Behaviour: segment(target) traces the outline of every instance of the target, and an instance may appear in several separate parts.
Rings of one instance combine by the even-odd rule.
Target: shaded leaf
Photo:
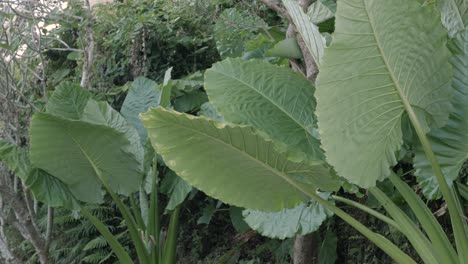
[[[180,112],[190,112],[196,109],[199,109],[202,104],[208,101],[207,95],[203,92],[197,90],[186,94],[177,98],[176,99],[174,103],[174,109]]]
[[[301,203],[296,207],[289,209],[284,209],[278,212],[265,212],[248,209],[244,210],[243,214],[246,222],[250,227],[264,236],[281,239],[294,237],[296,235],[305,235],[316,231],[321,225],[331,214],[325,208],[314,201],[310,201],[309,203]]]
[[[44,113],[35,113],[32,119],[30,132],[31,146],[30,154],[33,164],[53,175],[69,186],[76,198],[85,202],[97,203],[102,202],[103,194],[101,187],[101,180],[107,181],[113,190],[121,194],[127,195],[138,190],[142,179],[142,163],[136,159],[133,148],[125,134],[107,126],[80,121],[70,120]],[[104,179],[99,179],[99,172]]]
[[[217,121],[224,122],[224,117],[218,114],[215,108],[211,103],[212,102],[207,102],[203,104],[202,104],[198,113],[198,115],[205,116],[209,118]]]
[[[190,185],[172,171],[168,171],[165,175],[161,183],[161,187],[160,191],[165,194],[169,196],[169,201],[166,207],[166,210],[172,211],[180,204],[184,201],[193,188]]]
[[[143,145],[141,144],[139,135],[135,128],[129,125],[123,117],[116,111],[110,107],[110,105],[105,102],[98,102],[90,98],[83,112],[81,119],[86,122],[94,124],[107,126],[114,129],[119,132],[123,133],[130,144],[130,147],[127,149],[136,157],[137,162],[141,164],[143,171],[144,156],[144,152]]]
[[[336,263],[337,255],[337,236],[333,231],[329,230],[328,229],[320,245],[318,256],[318,264],[334,264]]]
[[[64,207],[71,210],[78,210],[80,207],[78,202],[68,187],[61,181],[57,178],[40,169],[34,168],[31,172],[28,177],[25,183],[33,194],[35,198],[39,201],[51,207]]]
[[[161,90],[159,90],[157,84],[153,81],[144,77],[139,77],[132,82],[131,87],[124,101],[120,112],[125,118],[129,124],[136,128],[141,139],[141,143],[145,141],[147,137],[147,133],[143,126],[141,121],[138,116],[139,114],[147,111],[151,107],[155,107],[159,105],[161,97]]]
[[[454,36],[459,32],[465,29],[468,24],[468,3],[464,0],[436,0],[437,6],[440,11],[442,23],[448,31],[450,38]]]
[[[204,224],[209,225],[214,214],[216,210],[215,206],[211,203],[210,203],[202,209],[202,216],[197,220],[197,224]]]
[[[309,6],[307,13],[312,23],[313,23],[317,25],[329,19],[333,18],[336,11],[336,3],[331,0],[317,0]]]
[[[231,206],[229,209],[229,214],[231,221],[231,222],[235,229],[237,233],[244,233],[251,229],[250,228],[248,224],[245,221],[242,214],[243,209],[235,206]]]
[[[468,27],[453,39],[450,46],[454,55],[451,60],[452,66],[454,73],[452,84],[455,91],[452,101],[455,110],[450,115],[447,125],[439,129],[432,130],[428,135],[433,150],[436,155],[445,177],[450,185],[458,176],[463,163],[468,159],[468,72],[467,64],[468,58]],[[415,147],[414,167],[416,168],[415,174],[424,194],[427,199],[436,199],[441,197],[438,183],[432,171],[431,165],[426,156],[420,144]]]

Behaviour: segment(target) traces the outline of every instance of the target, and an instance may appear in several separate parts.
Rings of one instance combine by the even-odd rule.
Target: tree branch
[[[13,193],[9,187],[4,185],[0,185],[0,192],[4,198],[10,202],[9,206],[10,205],[13,210],[15,214],[16,220],[12,223],[14,227],[18,230],[25,239],[29,240],[35,249],[38,254],[41,264],[48,264],[49,260],[48,253],[45,246],[46,244],[40,233],[38,231],[34,226],[33,220],[30,216],[23,201],[18,196]]]

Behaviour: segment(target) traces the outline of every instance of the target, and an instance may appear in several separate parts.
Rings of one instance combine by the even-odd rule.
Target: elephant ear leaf
[[[218,63],[205,72],[205,87],[211,102],[224,117],[228,121],[236,124],[249,125],[265,133],[270,137],[285,144],[290,148],[306,153],[311,159],[320,160],[324,159],[323,151],[320,147],[320,142],[317,136],[316,129],[314,87],[308,80],[288,68],[276,66],[266,62],[258,61],[246,61],[239,59],[228,59]]]
[[[311,201],[308,203],[301,203],[296,207],[288,209],[284,209],[278,212],[264,212],[256,210],[247,209],[243,211],[244,219],[249,226],[264,236],[280,239],[290,238],[296,235],[305,235],[316,231],[327,218],[333,214],[315,201]]]
[[[29,159],[28,151],[4,140],[0,139],[0,161],[4,162],[17,176],[21,178],[37,200],[52,207],[65,207],[69,209],[78,209],[78,203],[71,193],[67,186],[63,184],[60,180],[41,170],[33,167]]]
[[[56,87],[56,89],[50,98],[46,106],[46,112],[51,114],[73,120],[79,120],[87,104],[89,98],[91,98],[91,94],[87,91],[81,88],[78,84],[68,82],[64,82]]]
[[[334,1],[330,0],[317,0],[309,6],[307,13],[307,14],[312,22],[317,25],[329,19],[333,18],[336,11],[336,4]]]
[[[417,118],[418,126],[426,133],[433,127],[440,127],[446,124],[450,112],[453,89],[450,84],[452,73],[449,59],[451,54],[446,46],[447,34],[434,10],[420,5],[417,1],[397,0],[392,1],[382,0],[343,0],[338,2],[336,17],[336,29],[332,43],[325,53],[321,69],[317,82],[317,115],[322,144],[328,160],[335,168],[339,175],[362,187],[375,186],[377,180],[381,180],[390,174],[390,169],[397,161],[395,153],[402,146],[402,117],[407,114]]]
[[[437,7],[440,10],[442,23],[448,31],[448,32],[451,37],[455,36],[458,32],[462,31],[467,26],[468,22],[468,5],[466,0],[436,0]]]
[[[135,129],[127,125],[122,116],[105,103],[99,103],[86,96],[74,96],[72,102],[66,106],[58,100],[49,102],[47,106],[47,113],[35,113],[31,121],[30,136],[31,142],[30,157],[33,165],[52,175],[68,186],[73,194],[77,199],[85,202],[98,203],[103,200],[102,182],[106,182],[115,192],[126,195],[138,190],[142,180],[143,170],[143,150]],[[56,93],[84,94],[79,87],[71,85],[57,89]]]
[[[197,117],[158,108],[145,113],[141,117],[154,147],[170,168],[191,185],[203,191],[213,197],[235,206],[266,211],[278,211],[286,207],[294,207],[304,199],[303,191],[313,191],[317,189],[330,190],[335,190],[340,187],[338,180],[330,175],[329,169],[320,162],[309,162],[303,153],[290,154],[275,146],[274,142],[265,139],[250,127],[232,125],[218,122],[202,117]]]
[[[158,87],[157,83],[147,78],[143,77],[139,77],[133,81],[130,89],[124,101],[121,109],[121,113],[130,124],[137,129],[137,130],[142,142],[146,141],[147,135],[146,129],[145,130],[141,121],[138,117],[139,114],[147,111],[151,107],[155,107],[159,105],[161,98],[162,91]]]
[[[51,207],[64,207],[68,209],[75,210],[80,209],[78,200],[74,196],[66,184],[65,184],[57,178],[40,169],[35,168],[31,170],[31,171],[26,182],[25,183],[30,191],[33,193],[35,198],[39,201]]]
[[[191,186],[173,172],[173,171],[169,170],[165,175],[161,183],[160,191],[168,196],[169,200],[166,207],[165,211],[171,211],[175,209],[179,205],[183,203],[186,198],[192,190],[192,186]]]
[[[462,166],[468,158],[468,66],[467,68],[468,56],[468,28],[464,29],[451,42],[449,47],[454,55],[451,60],[454,73],[452,84],[455,90],[455,94],[452,100],[455,110],[451,113],[447,125],[441,128],[432,130],[428,135],[433,150],[449,183],[452,183],[458,176]],[[435,199],[441,196],[437,182],[433,174],[430,163],[425,156],[422,146],[418,145],[415,150],[414,165],[416,169],[415,174],[425,196],[429,199]]]

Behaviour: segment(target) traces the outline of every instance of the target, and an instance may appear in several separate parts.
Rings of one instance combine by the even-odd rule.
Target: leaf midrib
[[[256,158],[255,158],[246,152],[222,140],[212,136],[203,131],[198,130],[184,125],[178,122],[173,123],[169,123],[172,125],[177,125],[182,128],[193,131],[203,136],[207,137],[228,147],[234,150],[244,156],[253,161],[274,174],[277,175],[297,190],[305,193],[302,187],[289,177],[289,175],[279,171],[277,169],[267,165]],[[230,129],[227,125],[220,129]],[[191,121],[187,119],[184,115],[181,116],[186,120]],[[273,144],[273,142],[271,141],[268,143]],[[279,152],[278,155],[282,155]],[[286,162],[290,162],[288,159]],[[268,153],[267,157],[270,155]],[[242,135],[243,133],[241,128]],[[162,110],[166,112],[168,111]]]
[[[99,170],[92,160],[87,154],[86,152],[78,141],[70,134],[69,135],[70,137],[75,143],[79,148],[82,153],[86,158],[91,165],[95,173],[95,176],[102,182],[105,180],[100,176],[102,176]]]
[[[369,24],[372,30],[373,36],[375,40],[381,57],[385,64],[388,74],[391,78],[395,88],[407,112],[414,112],[408,100],[404,95],[402,90],[394,75],[388,62],[386,57],[379,39],[377,35],[373,21],[369,13],[369,11],[367,5],[367,1],[363,0],[363,3],[365,8],[366,14],[369,20]],[[402,112],[398,115],[400,115],[404,112]]]

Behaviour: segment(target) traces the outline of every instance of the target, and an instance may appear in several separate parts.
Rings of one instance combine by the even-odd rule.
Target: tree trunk
[[[90,89],[90,81],[92,77],[92,73],[93,73],[92,69],[94,61],[94,55],[95,45],[93,31],[92,26],[93,18],[92,9],[89,0],[85,0],[85,3],[88,15],[87,18],[85,30],[86,40],[86,46],[84,49],[84,60],[82,70],[82,74],[80,84],[80,86],[86,89]]]
[[[297,32],[297,30],[290,16],[284,6],[278,0],[262,0],[263,3],[270,8],[286,18],[291,23],[287,31],[287,37],[295,37],[302,52],[303,56],[303,63],[297,60],[290,60],[291,67],[296,71],[303,73],[306,78],[312,82],[315,83],[318,72],[318,68],[312,56],[308,50],[302,38]],[[312,264],[317,263],[318,257],[318,241],[316,241],[314,233],[303,236],[296,236],[294,245],[293,260],[293,264]],[[299,0],[298,3],[306,13],[308,8],[315,0]]]
[[[40,263],[43,264],[49,264],[49,256],[45,240],[41,235],[40,231],[36,228],[36,224],[29,214],[25,201],[21,199],[16,194],[12,193],[10,188],[6,186],[0,184],[0,192],[5,200],[9,200],[9,205],[13,210],[16,219],[7,219],[6,223],[7,222],[12,225],[20,232],[22,236],[32,244],[39,257]]]
[[[311,233],[303,236],[296,236],[294,243],[293,258],[293,264],[314,264],[318,263],[318,244],[315,238],[315,234]]]

